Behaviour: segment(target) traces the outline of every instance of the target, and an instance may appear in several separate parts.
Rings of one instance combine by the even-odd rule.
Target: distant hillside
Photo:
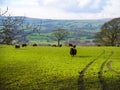
[[[35,24],[39,24],[37,25],[41,24],[41,28],[40,33],[41,31],[40,37],[39,35],[34,33],[34,34],[28,36],[29,40],[36,41],[40,43],[45,43],[43,42],[52,43],[50,42],[54,43],[55,39],[51,36],[51,32],[56,29],[60,28],[68,30],[71,33],[67,40],[63,40],[63,42],[70,42],[81,45],[91,45],[89,44],[93,45],[94,38],[97,32],[99,32],[102,25],[106,22],[112,19],[107,19],[91,20],[60,20],[44,19],[30,18],[26,18],[26,22],[32,23]]]
[[[80,30],[78,31],[85,30],[98,30],[99,31],[102,25],[106,22],[112,19],[105,19],[91,20],[60,20],[46,19],[31,18],[26,17],[25,19],[26,23],[34,24],[39,25],[41,25],[42,26],[41,31],[47,32],[51,32],[53,30],[60,28],[66,29],[71,31],[76,30]],[[0,24],[1,22],[1,18],[2,18],[4,17],[0,17]]]
[[[92,20],[58,20],[48,19],[44,19],[30,18],[26,18],[26,22],[32,23],[35,24],[41,24],[42,26],[41,31],[44,32],[51,32],[53,30],[60,28],[66,29],[72,31],[77,30],[81,31],[82,30],[95,30],[99,31],[102,25],[106,22],[110,20],[111,19],[106,19]]]
[[[55,39],[51,36],[51,32],[56,29],[60,28],[68,30],[71,34],[70,35],[67,40],[67,41],[76,42],[78,44],[83,43],[81,44],[86,44],[86,42],[89,43],[94,40],[94,35],[95,37],[96,32],[99,32],[102,25],[106,22],[112,19],[107,19],[91,20],[58,20],[46,19],[30,18],[26,17],[25,20],[25,24],[29,24],[28,23],[32,25],[32,24],[35,25],[40,25],[41,27],[40,31],[40,35],[36,32],[31,31],[31,29],[29,29],[24,32],[21,31],[21,36],[17,36],[20,37],[24,36],[28,38],[26,39],[31,42],[42,43],[46,42],[49,43],[54,43]],[[2,18],[4,17],[0,17],[0,24],[1,22],[1,18]],[[21,38],[19,38],[19,41],[21,41]],[[63,42],[66,42],[66,40],[63,40]]]

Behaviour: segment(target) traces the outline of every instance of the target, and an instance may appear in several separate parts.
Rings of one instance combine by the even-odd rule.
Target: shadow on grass
[[[94,56],[74,56],[72,57],[84,58],[89,58]]]

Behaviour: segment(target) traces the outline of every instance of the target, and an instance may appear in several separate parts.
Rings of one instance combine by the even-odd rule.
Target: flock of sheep
[[[70,54],[71,56],[75,56],[77,54],[76,45],[70,44],[68,45],[71,47],[70,50]],[[17,44],[16,43],[15,48],[20,48],[20,45],[21,44]],[[21,45],[23,47],[27,47],[27,44],[25,43]],[[32,46],[34,47],[38,45],[36,44],[35,42]],[[62,44],[60,44],[59,47],[62,47]],[[56,47],[56,45],[51,45],[54,47]]]
[[[15,47],[16,48],[20,48],[20,44],[16,44]],[[25,43],[21,45],[23,46],[21,47],[27,47],[27,44]],[[32,46],[37,46],[37,44],[33,44]]]

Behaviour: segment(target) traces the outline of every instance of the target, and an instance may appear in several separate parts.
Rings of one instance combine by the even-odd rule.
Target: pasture
[[[69,55],[70,47],[65,46],[61,47],[39,46],[35,47],[29,46],[22,48],[17,49],[12,46],[1,45],[0,48],[0,90],[120,90],[120,47],[90,47],[80,46],[76,47],[77,51],[77,55],[73,57]]]

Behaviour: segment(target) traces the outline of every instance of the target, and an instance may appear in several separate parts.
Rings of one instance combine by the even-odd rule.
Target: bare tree
[[[40,23],[36,24],[30,24],[30,23],[28,20],[27,22],[25,17],[19,17],[9,16],[11,15],[7,16],[6,15],[7,11],[8,13],[8,6],[4,12],[0,9],[0,43],[8,44],[12,44],[12,41],[20,42],[23,43],[28,42],[27,37],[29,35],[33,33],[38,33],[40,35],[41,26],[42,24],[42,20]]]
[[[68,37],[66,36],[70,33],[66,30],[64,29],[56,29],[58,30],[54,30],[52,33],[53,36],[57,39],[58,45],[59,46],[60,45],[60,41],[64,39],[66,37]]]
[[[0,8],[0,16],[1,16],[5,15],[8,11],[8,6],[5,11],[2,11]]]
[[[114,46],[118,44],[119,42],[120,44],[120,18],[114,18],[116,19],[112,19],[112,20],[107,22],[101,27],[101,31],[98,33],[97,33],[96,37],[96,41],[101,44],[104,45],[109,45]]]
[[[25,17],[16,17],[10,16],[6,16],[1,18],[3,19],[1,21],[3,22],[1,22],[2,24],[0,28],[0,43],[8,44],[12,44],[13,40],[14,41],[18,43],[26,43],[30,40],[27,39],[27,35],[28,36],[34,33],[38,33],[40,36],[41,24],[42,23],[34,24],[32,23],[31,25],[28,20],[27,22]]]
[[[1,43],[8,44],[12,44],[12,42],[16,37],[18,35],[21,33],[21,29],[23,29],[21,27],[24,21],[24,18],[23,17],[19,17],[5,16],[7,17],[2,17],[2,23],[1,21],[2,25],[0,26],[2,26],[0,30],[0,35]]]

